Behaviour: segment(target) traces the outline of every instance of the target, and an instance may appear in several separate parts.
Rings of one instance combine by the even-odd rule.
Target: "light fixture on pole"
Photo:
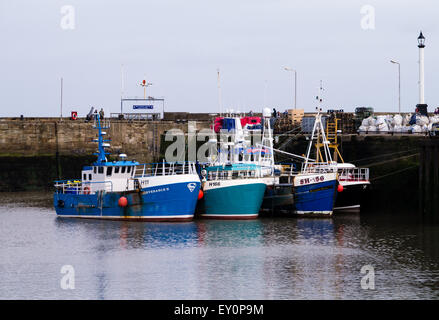
[[[400,115],[401,111],[401,93],[400,70],[400,63],[394,60],[390,60],[391,63],[393,64],[397,64],[398,66],[398,89],[399,93],[398,104],[399,106],[398,111]]]
[[[296,109],[297,97],[297,72],[296,70],[289,67],[284,67],[284,70],[292,72],[294,72],[294,109]]]
[[[146,80],[142,80],[141,84],[140,85],[144,87],[144,98],[146,101],[146,89],[147,87],[152,85],[153,84],[148,82],[147,84]]]

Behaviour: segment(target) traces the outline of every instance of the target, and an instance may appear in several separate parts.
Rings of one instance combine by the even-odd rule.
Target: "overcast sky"
[[[420,0],[416,1],[392,0],[368,1],[344,0],[335,1],[321,0],[294,1],[258,0],[186,0],[182,1],[114,0],[0,0],[1,77],[0,82],[1,107],[0,116],[60,116],[60,77],[64,78],[64,115],[75,109],[83,116],[91,106],[102,107],[109,113],[120,111],[121,81],[121,65],[124,65],[125,97],[143,96],[143,90],[139,84],[144,77],[153,84],[148,90],[147,95],[166,98],[165,111],[218,112],[217,68],[220,68],[223,106],[244,111],[260,111],[265,103],[280,110],[293,107],[293,88],[292,73],[282,70],[284,66],[296,68],[298,76],[297,107],[313,112],[319,83],[323,79],[325,108],[342,108],[348,112],[359,106],[369,106],[378,111],[398,111],[398,79],[397,66],[390,63],[390,58],[401,62],[402,111],[412,111],[418,101],[418,58],[417,37],[421,29],[426,37],[425,60],[425,96],[430,110],[439,105],[439,91],[435,82],[439,74],[439,39],[438,28],[439,4],[435,1]],[[74,6],[74,29],[65,29],[66,24],[71,27],[62,8],[67,5]],[[371,22],[361,10],[367,4],[375,9],[375,27],[369,29]]]

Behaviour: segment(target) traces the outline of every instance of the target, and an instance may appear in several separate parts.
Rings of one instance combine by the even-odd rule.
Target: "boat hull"
[[[328,216],[332,215],[337,192],[336,188],[337,186],[337,177],[336,173],[327,173],[321,174],[315,173],[317,174],[299,174],[294,179],[294,192],[295,214],[301,215],[318,216]]]
[[[127,192],[98,192],[94,194],[76,194],[54,193],[54,203],[57,215],[63,217],[102,219],[139,221],[184,221],[193,219],[199,191],[200,187],[200,181],[188,181],[155,186]],[[119,206],[118,202],[121,197],[127,198],[127,205],[124,207]]]
[[[235,179],[233,180],[227,180],[211,181],[205,182],[203,188],[204,196],[200,208],[200,216],[204,218],[221,219],[254,219],[258,217],[264,194],[267,185],[260,179]]]
[[[365,181],[363,182],[339,182],[343,187],[343,191],[338,194],[334,207],[334,211],[349,212],[359,212],[361,208],[361,204],[363,200],[365,192],[367,191],[371,182]]]
[[[261,212],[267,212],[271,213],[284,211],[289,212],[293,211],[294,207],[293,187],[292,184],[275,184],[273,185],[267,185],[267,188],[265,192],[264,197],[261,208]]]

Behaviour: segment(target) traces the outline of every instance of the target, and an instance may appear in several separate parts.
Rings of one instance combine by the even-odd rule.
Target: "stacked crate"
[[[292,130],[293,126],[292,120],[290,120],[287,116],[281,115],[281,117],[276,118],[274,129],[275,133],[283,133]]]
[[[296,128],[300,128],[301,122],[304,115],[304,110],[302,109],[290,109],[280,114],[280,117],[276,118],[276,120],[274,128],[275,133],[282,133],[293,130]]]
[[[331,120],[334,117],[338,119],[337,128],[339,131],[340,129],[343,134],[348,134],[355,133],[356,131],[355,122],[354,117],[352,113],[346,113],[342,110],[328,110],[328,115]]]
[[[339,117],[340,121],[339,122],[339,127],[342,131],[342,133],[347,134],[351,134],[356,132],[355,123],[354,117],[352,113],[341,113]]]
[[[289,109],[288,112],[288,117],[291,121],[293,125],[298,126],[300,126],[303,118],[304,116],[304,109]]]

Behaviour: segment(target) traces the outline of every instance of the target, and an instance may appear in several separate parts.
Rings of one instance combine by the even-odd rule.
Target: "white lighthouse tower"
[[[419,112],[424,115],[427,115],[427,104],[425,104],[424,85],[424,57],[425,39],[421,30],[419,37],[418,37],[419,59],[419,104],[416,106]]]

